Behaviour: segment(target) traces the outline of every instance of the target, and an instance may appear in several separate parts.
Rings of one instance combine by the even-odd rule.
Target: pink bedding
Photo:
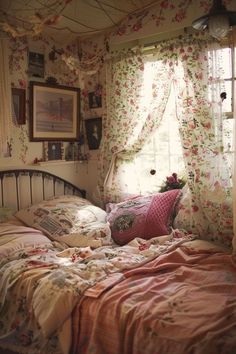
[[[233,264],[231,255],[221,248],[209,242],[197,240],[194,235],[188,235],[176,229],[169,235],[146,240],[136,238],[125,246],[106,246],[92,250],[88,248],[68,248],[62,244],[52,242],[39,231],[20,225],[5,223],[0,226],[0,353],[6,348],[25,354],[188,354],[236,354],[236,269]]]
[[[21,222],[16,219],[12,219],[12,220],[5,223],[1,223],[0,232],[0,260],[5,257],[6,257],[14,252],[23,248],[30,247],[34,247],[47,244],[51,244],[51,242],[46,236],[42,234],[42,232],[33,228],[30,228],[26,226]]]
[[[231,354],[236,353],[236,269],[232,262],[231,255],[216,247],[201,241],[193,241],[182,245],[169,253],[161,256],[141,267],[125,272],[126,279],[101,293],[99,286],[96,296],[96,285],[92,297],[84,296],[74,312],[73,323],[74,346],[71,354],[166,354]]]
[[[123,270],[133,269],[165,253],[170,252],[183,243],[187,243],[195,237],[176,230],[167,235],[149,240],[135,239],[125,246],[120,247],[104,246],[93,250],[88,247],[80,248],[69,248],[58,242],[52,242],[39,231],[23,226],[8,224],[0,224],[0,348],[9,349],[26,354],[71,354],[72,325],[72,314],[74,309],[83,297],[83,294],[95,295],[98,288],[102,289],[107,286],[111,287],[124,279]]]

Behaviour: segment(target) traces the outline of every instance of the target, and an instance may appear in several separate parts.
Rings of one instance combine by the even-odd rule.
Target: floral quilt
[[[36,353],[45,354],[69,353],[71,344],[71,319],[72,311],[79,302],[86,291],[92,293],[93,287],[102,280],[106,280],[106,286],[109,286],[124,278],[123,270],[135,268],[162,254],[170,251],[187,241],[194,239],[195,235],[188,235],[176,229],[170,235],[154,238],[148,241],[136,238],[125,246],[120,247],[106,246],[93,250],[89,247],[81,248],[65,248],[57,242],[31,247],[17,249],[0,260],[0,347],[16,350],[21,353],[27,353],[32,354]]]

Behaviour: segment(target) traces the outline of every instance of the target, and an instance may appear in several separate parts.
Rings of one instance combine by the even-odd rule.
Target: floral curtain
[[[232,243],[232,206],[230,173],[223,153],[222,134],[222,115],[220,93],[223,89],[222,70],[218,45],[208,38],[196,36],[187,36],[158,44],[151,56],[144,53],[135,53],[110,60],[107,73],[108,82],[106,95],[107,103],[107,114],[105,118],[104,135],[100,168],[100,174],[103,178],[108,170],[104,186],[104,201],[116,201],[130,193],[128,181],[128,175],[133,185],[132,192],[138,192],[138,175],[139,171],[135,171],[133,162],[136,154],[142,147],[147,138],[158,128],[165,108],[172,83],[175,91],[177,113],[189,190],[186,204],[182,206],[181,214],[187,229],[207,239],[220,241],[226,244]],[[145,69],[151,62],[153,70],[153,75],[151,80],[152,94],[149,101],[145,99]]]
[[[190,229],[206,239],[218,241],[227,245],[231,245],[232,237],[232,183],[230,177],[230,172],[226,157],[223,151],[222,115],[222,104],[220,93],[224,91],[224,82],[222,78],[223,70],[221,58],[221,52],[219,44],[207,41],[201,41],[195,39],[183,42],[172,48],[176,55],[175,70],[175,85],[179,124],[186,170],[188,175],[188,184],[190,191],[186,206],[180,212],[185,215],[186,223]]]
[[[101,149],[100,173],[101,177],[101,186],[106,175],[103,192],[104,202],[111,201],[118,201],[125,198],[127,195],[140,193],[136,172],[133,164],[135,155],[142,147],[147,139],[156,129],[160,123],[166,106],[171,87],[171,83],[170,78],[171,72],[168,67],[165,67],[164,63],[153,60],[153,56],[145,57],[139,50],[135,51],[128,51],[121,56],[112,58],[106,66],[107,71],[106,75],[107,79],[106,86],[106,113],[103,118],[104,126],[103,143]],[[149,75],[150,81],[145,79],[145,63],[150,62],[149,67],[146,67],[149,71]],[[147,96],[147,86],[151,86],[152,95]],[[129,180],[132,183],[128,186]]]

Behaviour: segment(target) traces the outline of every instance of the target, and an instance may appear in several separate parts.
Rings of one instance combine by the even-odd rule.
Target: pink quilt
[[[125,272],[126,279],[109,289],[102,292],[101,288],[95,286],[94,293],[84,297],[74,312],[73,335],[74,348],[70,354],[87,354],[91,353],[102,354],[213,354],[231,354],[236,353],[236,269],[232,262],[231,255],[224,252],[219,248],[211,247],[202,241],[193,241],[183,245],[169,253],[161,256],[141,267]]]
[[[104,290],[107,286],[111,287],[125,278],[122,272],[126,269],[133,269],[165,253],[170,252],[181,244],[187,243],[196,237],[192,235],[188,235],[175,229],[172,234],[146,240],[136,238],[127,245],[121,247],[104,246],[93,250],[88,247],[80,248],[69,248],[63,245],[49,240],[39,231],[23,226],[17,226],[5,223],[0,225],[0,347],[13,350],[18,353],[31,354],[71,354],[72,324],[72,313],[85,294],[96,297],[99,289]]]

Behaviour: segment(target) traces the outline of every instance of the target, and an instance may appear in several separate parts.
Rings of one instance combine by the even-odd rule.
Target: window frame
[[[234,116],[234,109],[236,101],[235,93],[236,79],[236,48],[232,37],[230,38],[224,39],[221,41],[222,49],[226,48],[230,48],[231,52],[231,77],[225,78],[224,77],[224,82],[231,82],[231,111],[225,112],[224,111],[223,121],[233,120],[232,121],[235,125],[234,121],[235,117]],[[224,149],[224,153],[228,155],[229,154],[230,155],[234,153],[235,151],[235,143],[233,142],[232,146],[226,149]]]

